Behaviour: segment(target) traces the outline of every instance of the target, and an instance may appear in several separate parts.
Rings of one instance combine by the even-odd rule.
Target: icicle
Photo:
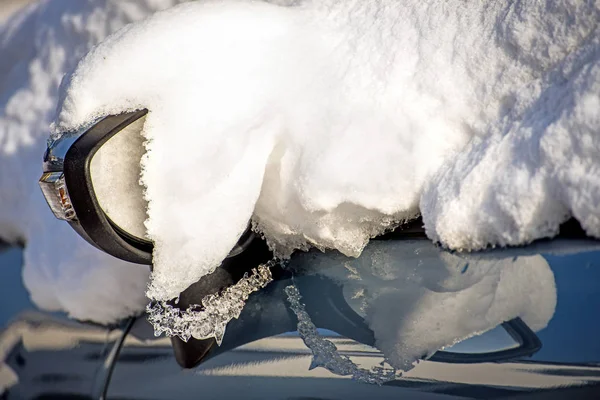
[[[270,269],[271,263],[252,269],[252,275],[245,274],[243,278],[235,284],[227,288],[222,293],[209,295],[201,300],[201,305],[192,305],[187,310],[183,311],[162,301],[147,305],[148,321],[153,325],[156,337],[164,333],[170,337],[176,336],[187,342],[192,337],[199,339],[215,338],[218,344],[222,342],[225,332],[227,323],[233,319],[239,317],[250,294],[266,286],[272,281],[272,275]]]
[[[313,357],[309,369],[313,369],[317,367],[322,367],[337,375],[346,376],[351,375],[352,379],[360,382],[381,385],[386,382],[394,380],[400,375],[395,368],[373,367],[370,371],[359,367],[346,356],[339,354],[338,350],[334,343],[320,336],[315,326],[301,301],[301,296],[298,290],[293,284],[284,288],[292,310],[298,319],[298,332],[307,347],[311,350]]]

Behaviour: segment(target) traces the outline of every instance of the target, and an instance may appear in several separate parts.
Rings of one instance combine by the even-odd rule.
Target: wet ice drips
[[[250,294],[263,288],[271,282],[273,278],[270,270],[271,264],[266,264],[252,270],[251,276],[246,273],[242,279],[233,285],[225,289],[222,293],[209,295],[202,299],[201,305],[194,305],[183,311],[170,305],[164,301],[159,301],[147,306],[148,321],[153,325],[156,337],[164,333],[169,337],[178,337],[186,342],[192,337],[196,339],[203,339],[214,338],[220,346],[223,339],[227,324],[233,319],[239,317]]]
[[[304,343],[312,351],[313,357],[309,370],[320,366],[337,375],[346,376],[351,376],[353,380],[365,383],[376,384],[381,385],[386,382],[396,379],[400,374],[395,368],[374,367],[370,370],[361,368],[352,361],[346,356],[339,353],[337,348],[334,343],[320,336],[315,326],[301,301],[301,296],[295,284],[285,287],[286,296],[291,308],[298,320],[297,330]]]

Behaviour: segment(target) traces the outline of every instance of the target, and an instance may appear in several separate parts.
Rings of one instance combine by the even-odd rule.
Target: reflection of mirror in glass
[[[501,325],[499,325],[494,328],[480,335],[477,335],[457,343],[443,350],[447,352],[475,354],[501,351],[519,347],[519,343],[515,341]]]
[[[141,133],[144,125],[145,117],[142,117],[117,133],[101,146],[91,160],[90,173],[95,193],[100,206],[113,223],[129,234],[142,239],[146,237],[146,230],[144,224],[146,217],[147,203],[143,195],[144,187],[140,184],[141,168],[141,160],[145,151],[144,144],[144,138]]]
[[[538,255],[521,257],[512,255],[508,258],[446,252],[425,240],[390,241],[372,242],[358,259],[351,259],[336,253],[323,253],[311,252],[294,258],[289,266],[304,273],[322,275],[334,280],[342,287],[345,299],[355,312],[363,317],[375,335],[376,345],[385,355],[394,367],[405,371],[411,369],[416,360],[429,357],[440,349],[448,348],[466,339],[491,330],[504,322],[518,317],[534,332],[543,329],[553,316],[556,304],[556,289],[553,274],[544,258]],[[515,342],[502,338],[500,333],[491,333],[503,347]],[[477,338],[473,344],[463,343],[462,347],[477,345]]]

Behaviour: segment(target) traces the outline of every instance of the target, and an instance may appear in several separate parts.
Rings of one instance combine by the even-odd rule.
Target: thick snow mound
[[[600,162],[598,3],[593,1],[479,2],[449,1],[431,4],[416,0],[368,2],[351,0],[293,1],[294,8],[257,2],[228,1],[187,3],[119,31],[88,54],[67,81],[54,128],[54,134],[81,126],[97,116],[143,108],[150,109],[143,132],[148,141],[142,176],[149,203],[147,229],[155,244],[155,268],[147,295],[157,299],[170,299],[219,265],[251,219],[280,256],[308,247],[335,248],[347,255],[358,256],[370,238],[421,212],[429,237],[455,249],[477,249],[492,245],[520,244],[556,234],[559,224],[573,214],[591,235],[599,236]]]
[[[37,184],[41,171],[41,162],[48,136],[49,126],[58,102],[59,85],[64,74],[73,69],[82,56],[108,35],[129,23],[143,18],[156,11],[177,4],[172,0],[146,0],[140,1],[100,0],[94,1],[64,0],[60,1],[37,1],[9,18],[0,28],[0,238],[8,241],[25,243],[23,279],[36,304],[45,309],[67,311],[72,317],[104,323],[112,322],[143,310],[146,303],[144,292],[149,273],[148,268],[123,262],[107,255],[87,244],[66,223],[56,220],[49,210]]]
[[[484,137],[473,139],[462,152],[437,172],[427,185],[420,202],[425,226],[430,237],[454,249],[479,249],[491,245],[516,245],[530,242],[541,237],[551,237],[558,233],[558,226],[573,215],[590,236],[600,237],[600,33],[597,28],[571,48],[570,54],[558,62],[545,74],[517,90],[507,100],[511,106],[501,114],[497,123],[487,126]]]

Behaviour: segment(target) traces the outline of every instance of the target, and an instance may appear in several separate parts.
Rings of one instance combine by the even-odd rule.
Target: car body
[[[556,283],[556,307],[546,328],[534,333],[517,318],[424,357],[414,368],[381,385],[358,382],[350,376],[341,376],[315,363],[314,350],[305,345],[306,338],[297,333],[297,317],[291,311],[285,289],[292,283],[302,294],[302,301],[322,339],[334,344],[339,354],[365,370],[386,363],[386,356],[376,348],[373,333],[343,293],[344,284],[306,268],[321,259],[319,251],[304,255],[303,268],[288,267],[295,272],[279,274],[268,287],[251,296],[241,316],[229,323],[222,346],[216,346],[192,368],[182,368],[173,348],[174,341],[164,336],[156,337],[144,314],[111,327],[71,320],[63,315],[35,310],[20,280],[20,249],[6,249],[0,256],[3,289],[0,302],[3,329],[0,335],[0,383],[2,399],[102,399],[275,398],[305,399],[400,398],[566,398],[598,398],[600,393],[600,322],[597,317],[600,306],[600,251],[597,241],[579,241],[551,241],[517,250],[521,257],[544,253]],[[194,339],[190,340],[186,351],[193,352]],[[417,245],[435,248],[428,240]],[[428,264],[421,263],[420,268],[427,272]],[[399,242],[393,246],[406,246]]]

